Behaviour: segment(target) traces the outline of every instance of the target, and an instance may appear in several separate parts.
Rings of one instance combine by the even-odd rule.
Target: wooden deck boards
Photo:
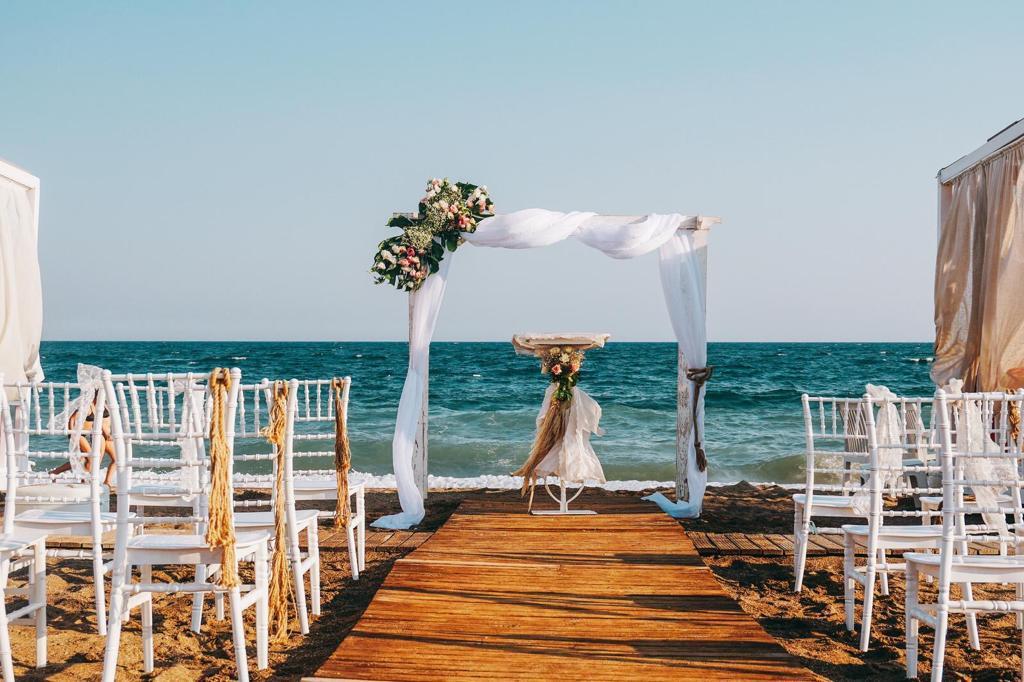
[[[396,564],[357,625],[312,679],[407,680],[440,679],[585,679],[589,680],[666,679],[814,679],[722,590],[677,522],[636,502],[584,503],[601,511],[596,516],[542,517],[525,515],[522,504],[467,499],[441,529]]]

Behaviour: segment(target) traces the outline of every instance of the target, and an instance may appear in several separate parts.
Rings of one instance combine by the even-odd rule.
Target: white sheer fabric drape
[[[663,249],[661,261],[663,284],[676,335],[691,367],[703,367],[706,361],[706,337],[704,307],[704,277],[702,261],[693,245],[692,236],[680,228],[700,227],[700,218],[675,214],[662,215],[652,214],[638,218],[605,216],[584,212],[559,212],[540,209],[528,209],[482,220],[474,233],[464,235],[467,242],[476,246],[519,249],[542,247],[573,237],[613,258],[626,259]],[[393,444],[393,461],[402,512],[376,520],[375,527],[407,528],[420,522],[424,514],[422,497],[415,484],[412,461],[422,405],[430,343],[446,287],[448,271],[453,255],[448,253],[438,272],[428,278],[419,291],[412,294],[409,368],[399,407]],[[706,471],[691,481],[691,500],[697,500],[698,512],[706,483]],[[703,421],[702,399],[698,419]],[[691,462],[691,471],[696,472],[696,465]]]
[[[407,375],[400,400],[393,442],[393,465],[402,512],[380,518],[372,525],[385,528],[408,528],[419,523],[425,514],[422,496],[416,484],[413,465],[416,437],[421,417],[429,360],[429,348],[445,293],[452,254],[448,255],[441,263],[438,272],[427,278],[419,289],[411,293],[409,360]]]
[[[7,382],[44,379],[39,359],[39,347],[42,329],[42,300],[34,210],[25,187],[0,176],[0,371]]]
[[[574,387],[567,426],[562,441],[554,446],[535,469],[538,479],[547,476],[557,476],[567,483],[605,483],[606,481],[601,464],[590,442],[591,434],[601,436],[604,432],[599,425],[602,412],[600,405],[582,389]],[[535,425],[539,428],[549,408],[555,389],[555,384],[551,383],[546,390],[540,411]]]

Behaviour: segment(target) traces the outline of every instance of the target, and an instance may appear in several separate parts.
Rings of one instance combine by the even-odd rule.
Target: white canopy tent
[[[1024,388],[1024,118],[994,135],[987,143],[939,172],[939,236],[935,281],[935,314],[936,338],[932,378],[938,386],[962,377],[967,391],[989,391]]]
[[[565,213],[540,209],[529,209],[482,220],[474,233],[464,235],[467,242],[475,246],[520,249],[547,246],[572,237],[617,259],[627,259],[657,251],[664,297],[678,344],[678,355],[676,495],[688,516],[699,516],[708,474],[698,463],[696,437],[703,433],[703,396],[694,372],[706,367],[706,302],[707,238],[709,226],[721,221],[716,217],[650,214],[643,216],[618,216],[581,212]],[[429,346],[444,297],[453,254],[448,254],[437,273],[427,278],[419,290],[410,294],[409,367],[400,402],[393,442],[393,463],[402,512],[379,520],[373,525],[405,529],[420,522],[424,515],[423,501],[427,495]]]
[[[38,178],[7,162],[0,160],[0,371],[9,381],[42,380],[43,376],[39,355],[42,326],[42,306],[41,283],[37,244],[39,221],[40,182]]]

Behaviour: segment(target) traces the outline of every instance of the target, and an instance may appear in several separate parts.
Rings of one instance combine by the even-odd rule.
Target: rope
[[[518,470],[514,471],[512,475],[524,477],[523,484],[521,490],[521,497],[530,490],[530,498],[527,511],[532,510],[532,505],[537,477],[535,471],[549,452],[553,448],[564,438],[568,423],[568,415],[572,400],[556,400],[553,394],[548,409],[539,427],[528,459]]]
[[[230,372],[225,368],[215,368],[208,379],[212,399],[210,433],[211,489],[209,503],[209,522],[205,540],[213,548],[221,547],[222,552],[221,571],[217,579],[222,587],[231,588],[240,586],[237,565],[230,476],[231,452],[226,436],[224,406],[231,384]]]
[[[686,370],[686,376],[694,385],[694,394],[692,404],[692,420],[694,436],[694,443],[696,454],[696,461],[699,471],[704,472],[707,467],[707,459],[702,445],[698,417],[698,409],[701,391],[704,385],[712,376],[714,369],[712,365],[702,368],[691,368]]]
[[[331,389],[334,403],[335,419],[335,434],[334,463],[336,476],[337,494],[334,528],[346,528],[350,520],[350,516],[348,476],[351,465],[351,455],[350,444],[347,431],[347,410],[343,402],[343,392],[347,383],[345,379],[333,378],[331,382]]]
[[[287,640],[289,633],[289,603],[293,601],[292,586],[288,569],[286,535],[285,459],[286,455],[285,439],[287,418],[288,385],[283,381],[275,381],[272,390],[273,397],[269,416],[270,424],[260,432],[274,447],[276,462],[276,469],[274,495],[274,524],[275,538],[268,597],[269,605],[270,633],[273,640],[279,643]]]

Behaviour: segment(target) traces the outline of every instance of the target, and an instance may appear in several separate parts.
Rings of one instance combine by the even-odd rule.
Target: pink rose
[[[557,376],[561,374],[562,373],[562,369],[561,365],[557,364],[556,364],[551,367],[551,373]]]
[[[414,256],[416,252],[414,251],[416,250],[411,247],[407,247],[406,251],[406,255],[410,257]]]
[[[405,267],[409,265],[409,261],[407,258],[403,258],[398,261],[398,262],[400,266]]]

